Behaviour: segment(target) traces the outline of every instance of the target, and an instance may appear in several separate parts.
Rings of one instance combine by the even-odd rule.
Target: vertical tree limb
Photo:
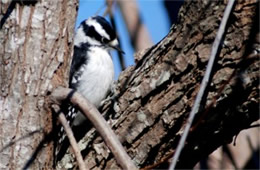
[[[71,145],[76,158],[78,163],[79,167],[80,170],[88,170],[88,168],[86,168],[85,164],[80,151],[79,147],[78,147],[76,139],[75,139],[71,128],[70,127],[64,114],[61,111],[58,116],[59,120],[62,125],[63,126],[68,138]]]

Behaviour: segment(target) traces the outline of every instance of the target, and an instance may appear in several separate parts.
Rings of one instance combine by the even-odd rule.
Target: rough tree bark
[[[50,132],[52,124],[52,115],[44,106],[47,93],[49,91],[58,84],[62,86],[66,84],[71,56],[70,55],[74,33],[74,25],[76,17],[78,4],[77,0],[39,1],[9,1],[0,1],[1,14],[0,47],[0,139],[0,169],[21,169],[30,158],[32,154],[43,138],[45,132]],[[44,147],[31,167],[33,169],[51,169],[52,163],[52,144]],[[26,137],[16,142],[12,145],[1,151],[4,146],[21,138]],[[43,131],[32,134],[28,136],[28,134],[42,128]]]
[[[137,64],[122,73],[117,84],[116,98],[114,102],[110,102],[101,109],[137,166],[142,167],[161,162],[156,168],[166,168],[182,133],[186,118],[190,112],[201,81],[203,76],[213,42],[226,5],[226,1],[202,1],[186,1],[179,14],[180,19],[178,24],[172,28],[168,35],[160,42],[145,52]],[[259,39],[258,16],[259,12],[257,0],[245,1],[237,1],[237,2],[230,18],[226,36],[222,43],[222,47],[211,84],[208,89],[209,93],[206,100],[206,105],[197,116],[176,168],[192,168],[200,159],[209,154],[223,144],[230,143],[241,130],[245,129],[253,122],[259,119]],[[107,169],[119,168],[112,155],[93,128],[87,134],[80,143],[88,168]],[[73,159],[70,154],[67,154],[62,165],[72,166]]]

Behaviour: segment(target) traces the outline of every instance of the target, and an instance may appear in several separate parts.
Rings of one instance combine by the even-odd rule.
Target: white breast
[[[98,108],[101,102],[106,96],[111,87],[114,77],[114,68],[111,56],[107,50],[97,47],[91,47],[89,52],[88,50],[88,52],[89,58],[87,63],[84,67],[85,70],[81,76],[79,86],[77,86],[77,91],[86,98],[93,104]],[[82,120],[81,120],[83,115],[78,114],[82,116],[78,117],[78,115],[73,123],[75,125],[81,124]]]

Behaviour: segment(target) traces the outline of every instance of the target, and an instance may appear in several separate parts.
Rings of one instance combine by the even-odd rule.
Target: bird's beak
[[[123,54],[125,54],[125,52],[121,50],[119,46],[113,46],[112,48]]]
[[[109,43],[109,46],[114,49],[123,54],[125,54],[125,52],[120,49],[119,44],[117,39],[114,40]]]

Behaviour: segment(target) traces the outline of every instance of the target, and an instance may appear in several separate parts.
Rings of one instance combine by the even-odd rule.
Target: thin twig
[[[118,33],[117,32],[116,26],[115,19],[113,15],[112,11],[109,13],[110,19],[112,26],[117,34],[117,38],[119,43],[118,45],[119,49],[122,49],[121,44],[120,37]],[[124,57],[122,51],[118,51],[117,49],[117,55],[118,55],[121,68],[121,70],[125,70],[126,68]]]
[[[115,3],[115,0],[106,0],[106,6],[107,6],[106,10],[103,15],[105,17],[108,13],[110,18],[110,19],[112,27],[113,27],[117,35],[117,38],[119,43],[118,46],[120,50],[121,48],[121,43],[119,35],[118,35],[115,21],[112,8],[114,3]],[[125,70],[125,68],[126,68],[124,59],[123,54],[121,51],[117,51],[117,53],[119,60],[121,68],[121,70]]]
[[[79,166],[79,169],[82,170],[87,170],[79,148],[78,147],[76,140],[73,134],[72,130],[69,125],[65,116],[64,113],[60,112],[58,117],[60,122],[62,125],[63,126],[68,138],[71,145],[77,161]]]
[[[210,84],[209,80],[211,79],[212,75],[212,70],[218,53],[221,47],[221,42],[224,36],[228,19],[233,8],[234,2],[236,1],[232,0],[229,0],[226,8],[216,37],[214,41],[210,57],[208,63],[206,71],[204,76],[197,96],[196,97],[194,105],[190,114],[185,128],[182,136],[179,143],[170,166],[168,170],[174,170],[175,168],[181,152],[185,144],[186,139],[188,135],[190,127],[191,127],[193,120],[195,116],[198,112],[201,107],[201,103],[202,99],[206,96],[205,91],[209,84]]]
[[[102,116],[96,108],[96,107],[92,105],[89,101],[79,94],[79,93],[75,92],[70,99],[70,100],[73,104],[78,106],[81,110],[84,115],[90,120],[105,142],[110,150],[113,154],[119,165],[124,169],[135,170],[137,169],[130,158],[127,154],[122,145],[115,134]],[[59,87],[53,91],[52,96],[54,99],[59,100],[63,100],[67,98],[68,94],[70,94],[72,90],[67,88]]]

